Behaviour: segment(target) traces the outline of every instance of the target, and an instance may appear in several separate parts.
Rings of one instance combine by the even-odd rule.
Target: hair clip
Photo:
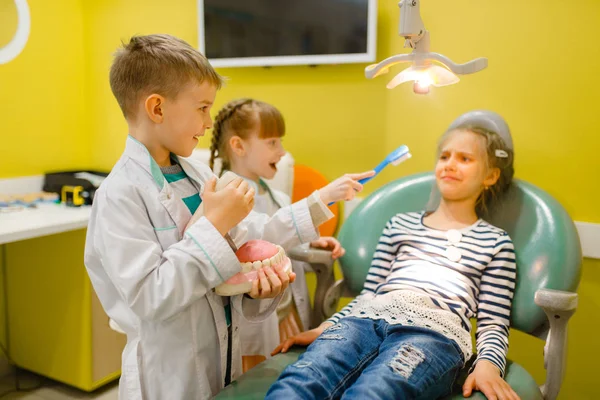
[[[506,151],[499,149],[498,148],[495,152],[496,157],[503,158],[508,158],[508,153]]]

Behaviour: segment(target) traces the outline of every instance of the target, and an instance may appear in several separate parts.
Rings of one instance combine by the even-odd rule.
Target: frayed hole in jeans
[[[332,332],[336,332],[341,330],[346,327],[340,323],[338,323],[324,330],[324,332],[320,335],[319,339],[332,340],[341,340],[345,339],[344,337],[339,334],[332,333]]]
[[[308,367],[312,365],[312,362],[306,361],[299,361],[295,363],[294,366],[298,368],[304,368]]]
[[[344,326],[340,323],[338,323],[324,330],[324,334],[325,333],[333,332],[341,330]]]
[[[323,334],[319,337],[322,339],[329,340],[341,340],[345,339],[344,337],[338,334]]]
[[[395,356],[387,365],[396,373],[406,379],[410,378],[415,368],[426,359],[425,358],[424,354],[417,348],[409,344],[405,344],[398,350]]]

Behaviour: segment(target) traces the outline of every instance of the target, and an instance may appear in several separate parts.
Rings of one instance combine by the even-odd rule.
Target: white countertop
[[[55,234],[74,230],[86,228],[88,223],[91,211],[91,206],[71,207],[55,204],[41,204],[36,208],[19,210],[12,212],[0,212],[0,245],[3,244]]]

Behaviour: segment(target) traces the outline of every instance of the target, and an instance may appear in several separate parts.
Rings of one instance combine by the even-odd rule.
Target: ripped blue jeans
[[[389,324],[385,321],[351,317],[347,317],[325,331],[294,364],[288,366],[267,393],[266,399],[435,399],[449,395],[455,380],[463,366],[463,354],[455,342],[432,330],[416,327]]]

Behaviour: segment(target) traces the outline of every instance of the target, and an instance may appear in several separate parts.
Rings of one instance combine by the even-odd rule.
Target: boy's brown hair
[[[223,79],[212,67],[205,56],[181,39],[165,34],[156,34],[144,36],[134,36],[115,53],[115,58],[110,70],[110,83],[111,89],[126,119],[134,119],[138,102],[142,96],[156,93],[166,97],[175,98],[182,88],[192,80],[199,84],[208,81],[219,90],[223,84]]]

